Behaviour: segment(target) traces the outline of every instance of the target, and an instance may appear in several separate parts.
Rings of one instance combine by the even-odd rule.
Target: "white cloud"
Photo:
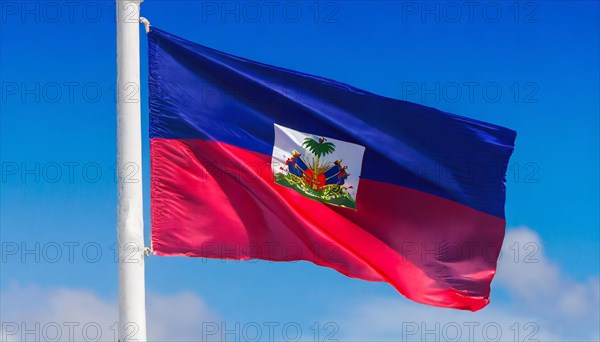
[[[578,281],[571,278],[546,256],[540,236],[530,228],[522,226],[508,231],[504,243],[497,274],[495,284],[507,290],[511,296],[513,308],[523,313],[527,313],[547,322],[552,328],[566,338],[571,337],[576,333],[581,333],[587,329],[595,340],[599,340],[600,310],[600,283],[597,276],[585,281]]]
[[[149,296],[147,305],[148,317],[148,338],[157,341],[203,341],[207,339],[206,336],[202,336],[202,322],[213,322],[218,321],[217,316],[209,309],[201,298],[190,292],[183,292],[172,296],[158,295],[154,294]]]
[[[365,341],[422,341],[456,340],[461,341],[599,341],[600,308],[599,283],[597,278],[580,283],[565,275],[557,265],[547,259],[540,236],[526,226],[507,230],[496,278],[493,283],[492,302],[487,308],[475,313],[420,305],[399,297],[362,299],[350,303],[332,320],[339,323],[340,340]],[[495,290],[501,290],[507,298],[500,300],[494,296]]]
[[[0,292],[1,303],[0,308],[1,325],[0,330],[0,341],[106,341],[115,341],[118,316],[116,300],[100,298],[92,292],[85,290],[58,288],[45,289],[34,286],[24,286],[13,284],[5,291]],[[174,295],[148,294],[147,303],[148,318],[147,327],[149,340],[162,341],[189,341],[202,339],[202,321],[217,321],[216,315],[209,310],[201,298],[190,292],[183,292]]]

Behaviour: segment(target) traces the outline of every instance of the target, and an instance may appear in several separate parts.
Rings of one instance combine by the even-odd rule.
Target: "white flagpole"
[[[146,341],[145,290],[144,265],[144,240],[143,217],[141,125],[140,87],[139,18],[140,3],[144,0],[116,0],[117,38],[117,143],[118,201],[117,235],[118,245],[119,305],[119,341]]]

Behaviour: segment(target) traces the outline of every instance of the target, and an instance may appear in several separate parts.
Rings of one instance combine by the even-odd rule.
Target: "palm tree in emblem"
[[[305,137],[304,141],[302,146],[308,149],[312,154],[316,156],[316,161],[313,166],[315,179],[319,173],[319,169],[320,157],[331,153],[335,151],[335,146],[332,142],[327,142],[327,139],[322,137],[317,141],[309,137]]]

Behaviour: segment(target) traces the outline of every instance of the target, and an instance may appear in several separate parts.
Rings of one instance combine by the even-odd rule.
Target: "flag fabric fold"
[[[504,210],[505,194],[504,177],[516,135],[512,130],[415,104],[383,97],[331,80],[260,63],[207,48],[153,27],[149,34],[149,56],[152,246],[155,254],[244,260],[253,258],[277,261],[304,260],[332,268],[350,277],[389,283],[405,296],[420,303],[476,311],[487,305],[505,228]]]

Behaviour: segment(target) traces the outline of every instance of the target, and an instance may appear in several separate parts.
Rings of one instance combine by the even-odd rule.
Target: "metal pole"
[[[142,168],[140,83],[139,20],[140,0],[116,0],[117,23],[117,152],[118,194],[117,234],[118,246],[119,306],[119,341],[146,341],[144,258],[143,201],[141,172]]]

